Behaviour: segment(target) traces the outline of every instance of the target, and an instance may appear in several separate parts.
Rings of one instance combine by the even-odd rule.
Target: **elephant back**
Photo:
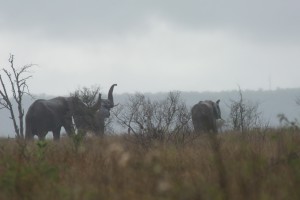
[[[192,121],[194,126],[195,131],[208,131],[212,130],[213,132],[217,132],[216,120],[221,117],[220,116],[220,112],[219,105],[218,106],[219,100],[215,102],[208,100],[204,101],[201,101],[193,106],[191,110],[192,117]]]
[[[58,97],[51,99],[47,100],[43,99],[39,99],[33,102],[26,113],[25,120],[26,127],[25,132],[25,137],[31,140],[35,134],[40,138],[44,138],[48,131],[52,131],[59,130],[61,126],[65,124],[66,117],[70,110],[68,102],[66,98],[62,97]]]

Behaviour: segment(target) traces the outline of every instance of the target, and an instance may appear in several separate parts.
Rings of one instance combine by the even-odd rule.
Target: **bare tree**
[[[100,91],[100,87],[98,86],[93,86],[89,88],[85,87],[77,89],[74,93],[71,93],[71,96],[74,96],[80,98],[84,104],[85,104],[89,107],[92,107],[96,101],[99,93]]]
[[[165,139],[170,139],[170,137],[183,132],[191,131],[191,117],[188,109],[185,104],[180,98],[180,92],[170,92],[166,99],[153,101],[146,97],[142,94],[138,93],[129,97],[128,103],[120,106],[115,115],[119,124],[128,129],[128,134],[131,135],[132,134],[138,138]]]
[[[230,122],[232,125],[234,130],[237,130],[242,132],[247,131],[253,128],[258,128],[256,127],[261,126],[261,114],[258,110],[259,104],[257,103],[253,103],[249,101],[246,101],[243,97],[242,91],[239,86],[238,94],[239,92],[239,99],[237,100],[231,100],[230,111]]]
[[[10,65],[8,69],[1,69],[5,76],[3,77],[0,73],[0,81],[1,85],[0,90],[0,109],[5,109],[9,110],[10,116],[12,120],[16,136],[19,140],[24,138],[24,126],[23,122],[24,114],[24,110],[22,104],[24,94],[30,95],[27,83],[27,80],[33,76],[26,74],[30,73],[29,69],[34,65],[26,65],[18,69],[14,65],[14,55],[10,55],[9,61]],[[18,114],[18,121],[14,111],[13,106],[12,100],[17,104]],[[12,99],[10,98],[8,90],[9,86],[10,83],[10,87],[12,95]],[[7,77],[9,83],[8,85],[5,84],[4,78]]]
[[[288,119],[285,114],[281,113],[277,115],[278,121],[279,119],[280,125],[284,128],[286,128],[294,130],[299,130],[299,123],[296,117],[294,120],[292,120]]]

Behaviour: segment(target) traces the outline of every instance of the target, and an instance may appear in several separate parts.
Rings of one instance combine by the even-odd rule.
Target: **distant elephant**
[[[44,139],[48,132],[51,131],[53,132],[53,140],[60,140],[60,133],[61,127],[64,127],[66,131],[69,136],[74,133],[74,129],[72,121],[72,117],[76,118],[76,116],[85,116],[89,119],[93,119],[93,116],[97,110],[101,107],[101,96],[99,93],[99,97],[95,104],[89,109],[79,98],[75,97],[58,97],[48,100],[40,99],[35,101],[29,108],[25,118],[26,127],[25,136],[26,139],[32,139],[36,134],[40,140]],[[82,120],[80,126],[84,123]]]
[[[109,92],[108,93],[108,99],[101,99],[101,106],[92,114],[83,116],[81,115],[74,116],[74,121],[76,125],[76,128],[84,133],[86,133],[90,131],[94,133],[95,135],[100,136],[104,135],[105,125],[105,119],[109,117],[110,117],[110,109],[114,107],[113,93],[114,87],[118,85],[117,84],[113,84],[110,88]]]
[[[193,106],[191,110],[192,118],[193,125],[196,132],[207,132],[212,131],[216,133],[218,132],[217,124],[217,120],[222,118],[221,117],[221,113],[219,105],[220,99],[215,102],[208,100],[204,101],[201,101],[197,104]]]

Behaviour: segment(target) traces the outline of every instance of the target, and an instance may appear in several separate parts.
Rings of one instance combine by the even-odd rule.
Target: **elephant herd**
[[[108,93],[108,99],[101,99],[101,93],[95,103],[91,106],[85,105],[77,96],[65,97],[57,97],[49,100],[39,99],[32,103],[27,112],[25,119],[26,126],[25,137],[28,140],[32,140],[36,136],[42,141],[50,130],[53,134],[53,140],[60,140],[60,133],[62,126],[66,131],[67,135],[70,136],[75,133],[75,129],[85,131],[91,131],[100,136],[104,135],[105,119],[110,116],[110,110],[115,106],[113,98],[113,93],[114,87],[118,85],[113,83]],[[191,112],[193,125],[195,132],[208,132],[210,131],[217,132],[217,120],[221,118],[221,113],[219,105],[220,100],[215,102],[208,100],[204,101],[201,101],[192,107]]]

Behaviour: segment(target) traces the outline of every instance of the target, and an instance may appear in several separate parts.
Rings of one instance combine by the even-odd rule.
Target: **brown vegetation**
[[[175,143],[171,140],[163,141],[152,139],[147,147],[131,142],[132,136],[106,136],[102,138],[85,138],[77,136],[73,138],[63,138],[60,142],[46,141],[39,141],[28,143],[16,140],[4,139],[0,140],[0,199],[100,199],[273,199],[298,199],[300,195],[299,189],[300,185],[300,133],[292,130],[275,130],[262,133],[257,132],[249,133],[227,133],[216,135],[189,135],[180,143]]]

